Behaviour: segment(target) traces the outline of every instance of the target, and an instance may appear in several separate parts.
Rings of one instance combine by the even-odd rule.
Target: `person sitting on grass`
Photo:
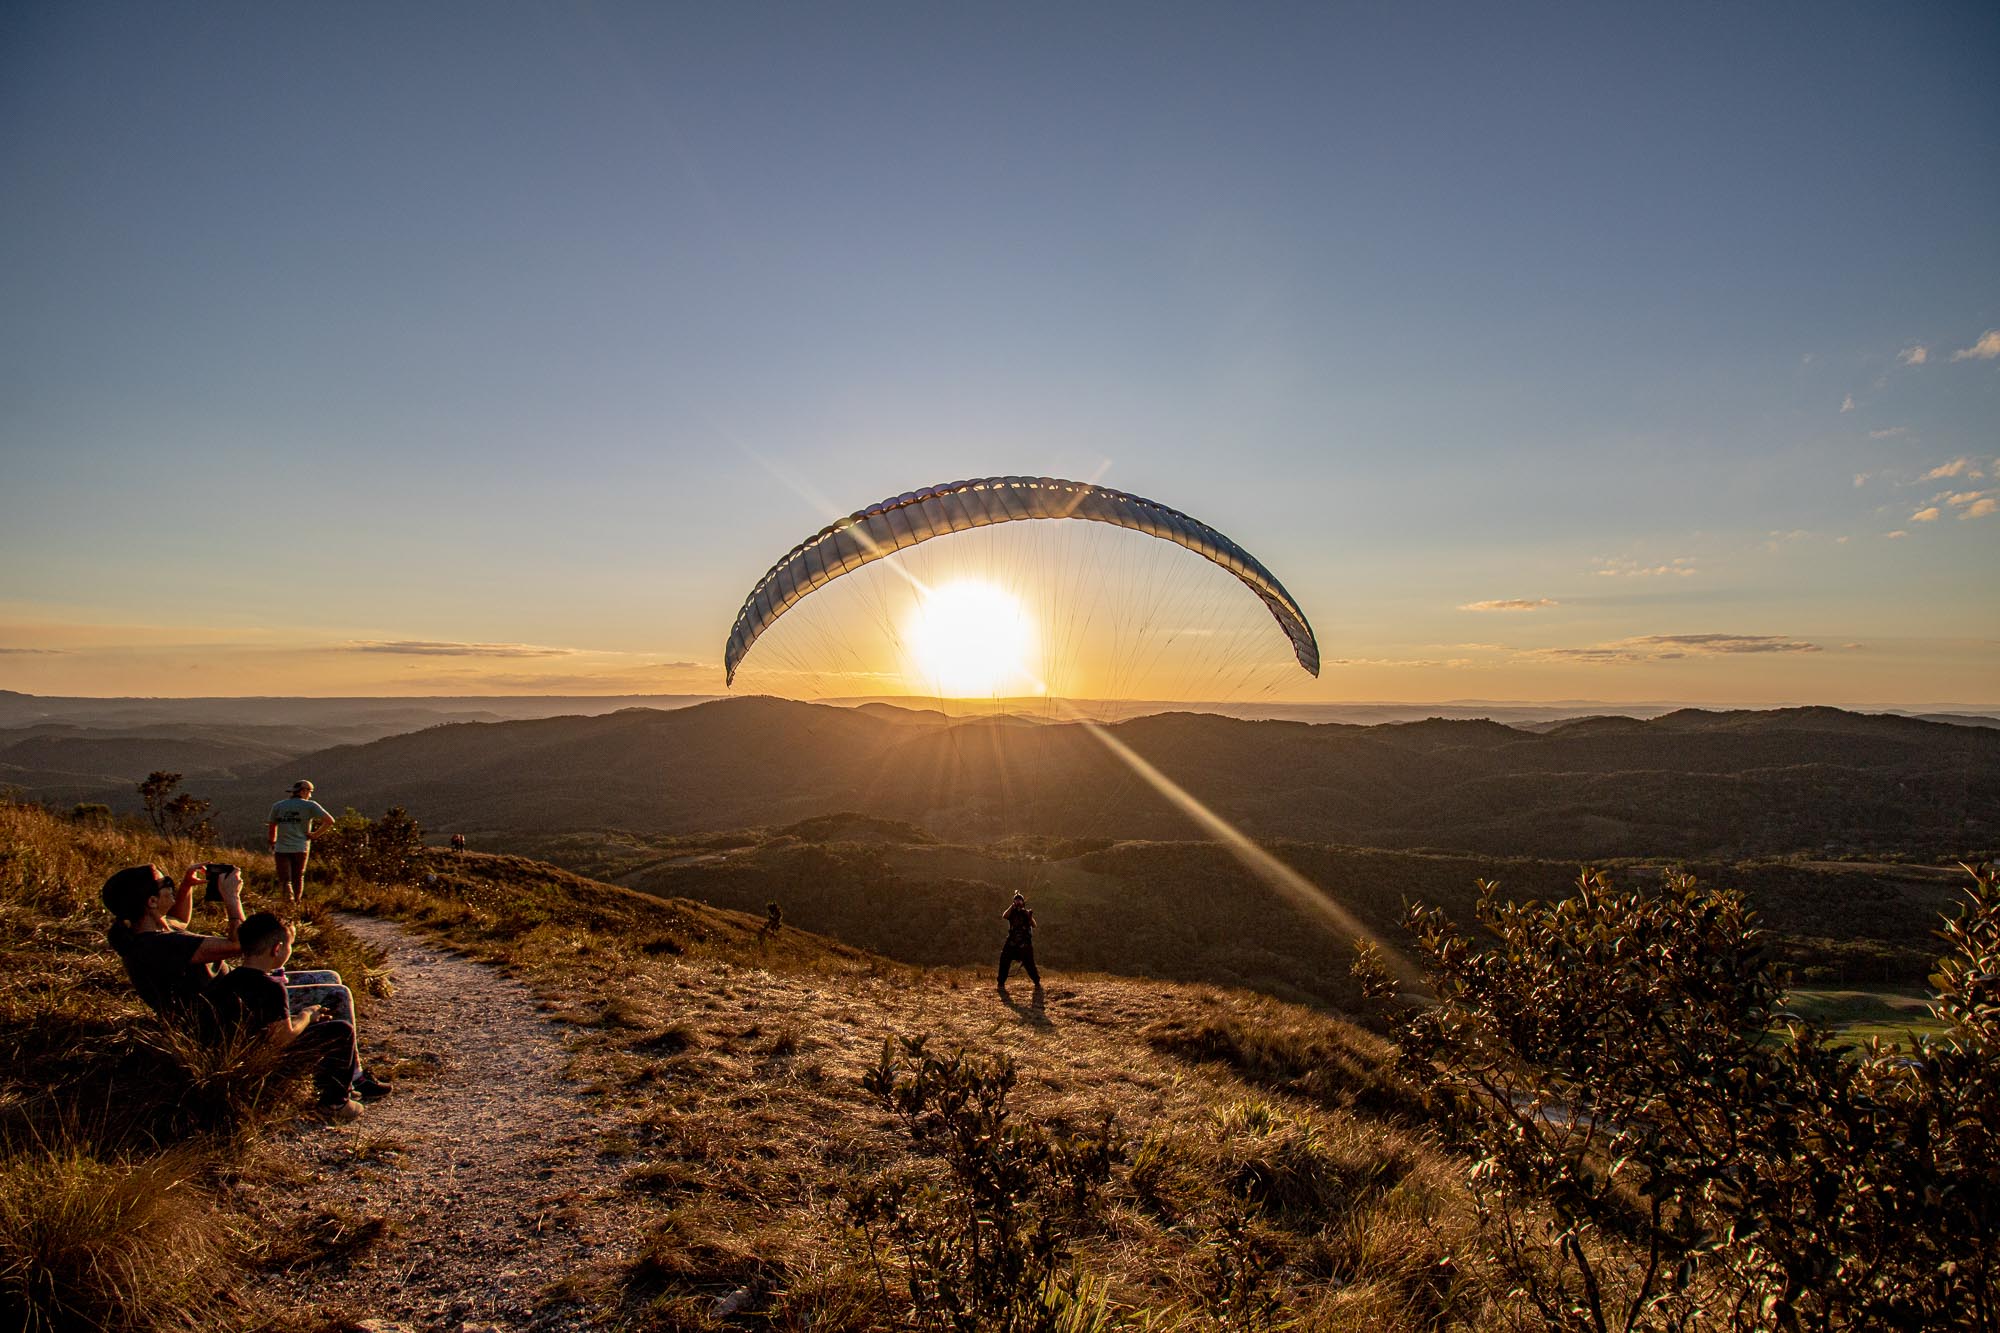
[[[360,1072],[353,1024],[330,1016],[323,1005],[298,1014],[290,1014],[283,985],[270,975],[290,956],[290,939],[286,924],[273,913],[259,912],[238,925],[237,937],[244,950],[241,963],[210,984],[205,993],[208,1009],[203,1021],[204,1035],[223,1045],[250,1033],[260,1037],[291,1066],[313,1065],[321,1109],[338,1119],[351,1120],[363,1111],[350,1089]]]
[[[154,865],[119,870],[105,881],[100,896],[115,920],[107,933],[141,999],[171,1025],[200,1034],[209,1015],[203,1012],[206,992],[220,974],[219,964],[245,954],[239,935],[245,918],[242,907],[240,872],[232,868],[221,875],[217,888],[230,932],[227,937],[196,934],[188,930],[193,890],[206,873],[202,866],[191,867],[178,886]],[[279,989],[286,1015],[303,1015],[320,1008],[353,1030],[354,1014],[351,994],[334,971],[304,971],[285,977],[280,960],[278,976],[299,983],[293,987],[267,976]],[[367,1098],[384,1094],[390,1089],[356,1064],[349,1076],[355,1090]],[[288,958],[293,937],[290,927],[281,927]]]
[[[207,874],[204,865],[191,866],[177,885],[154,864],[121,869],[104,882],[100,898],[115,919],[106,937],[122,960],[135,990],[146,1004],[168,1022],[185,1026],[220,963],[240,955],[236,934],[243,919],[240,871],[227,870],[214,888],[221,901],[228,928],[227,937],[197,934],[190,931],[194,888]]]

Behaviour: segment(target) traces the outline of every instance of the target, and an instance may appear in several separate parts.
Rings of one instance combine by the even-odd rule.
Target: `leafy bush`
[[[384,886],[406,885],[415,879],[417,867],[424,854],[421,825],[401,806],[390,807],[379,820],[371,820],[350,807],[337,819],[334,828],[313,840],[314,857],[330,872],[348,874]]]
[[[932,1056],[918,1038],[902,1040],[900,1052],[885,1038],[880,1060],[862,1076],[864,1089],[899,1118],[911,1140],[939,1152],[945,1169],[941,1178],[914,1172],[890,1176],[849,1193],[848,1216],[863,1232],[879,1279],[888,1263],[900,1260],[915,1327],[1002,1333],[1070,1333],[1101,1326],[1106,1318],[1103,1291],[1067,1269],[1070,1236],[1089,1218],[1122,1148],[1109,1117],[1084,1134],[1070,1135],[1012,1121],[1007,1099],[1017,1079],[1012,1061]]]
[[[1475,945],[1439,910],[1417,906],[1408,916],[1439,1001],[1402,1021],[1403,1067],[1474,1159],[1471,1181],[1502,1265],[1551,1327],[1595,1330],[1702,1327],[1753,1329],[1994,1328],[2000,1321],[2000,995],[2000,890],[1990,869],[1978,869],[1965,910],[1943,932],[1953,950],[1933,979],[1944,1037],[1915,1047],[1844,1048],[1781,1010],[1784,980],[1741,898],[1671,874],[1657,894],[1615,890],[1603,874],[1583,874],[1575,895],[1555,902],[1503,903],[1494,884],[1482,883],[1475,914],[1492,942]]]

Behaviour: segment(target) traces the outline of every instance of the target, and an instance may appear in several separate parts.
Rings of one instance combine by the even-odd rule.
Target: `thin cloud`
[[[523,644],[406,640],[392,641],[359,641],[344,645],[341,651],[377,654],[451,657],[496,658],[530,658],[567,656],[576,653],[573,649]]]
[[[1823,649],[1815,643],[1771,635],[1706,634],[1640,636],[1587,647],[1528,649],[1524,656],[1560,661],[1605,664],[1628,664],[1680,660],[1693,657],[1771,654],[1817,653]]]
[[[1326,665],[1346,667],[1453,668],[1463,668],[1478,665],[1473,659],[1462,658],[1442,659],[1396,659],[1365,658],[1361,659],[1334,659]]]
[[[1993,514],[2000,505],[1993,497],[1985,497],[1977,500],[1969,506],[1959,516],[1961,520],[1966,520],[1985,517]]]
[[[1461,605],[1458,609],[1462,611],[1483,612],[1503,611],[1508,612],[1527,612],[1558,605],[1556,600],[1544,597],[1533,599],[1498,599],[1478,601]]]
[[[1941,510],[1934,505],[1917,511],[1910,516],[1910,522],[1935,522],[1940,516]]]
[[[1694,557],[1674,557],[1670,562],[1647,566],[1628,559],[1613,559],[1602,561],[1600,567],[1595,571],[1599,576],[1612,577],[1660,577],[1664,576],[1689,577],[1699,573]]]
[[[1883,534],[1886,539],[1902,539],[1907,538],[1909,534],[1906,530],[1894,530]]]
[[[1855,403],[1852,394],[1848,393],[1844,397],[1843,401],[1839,410],[1842,413],[1848,413],[1855,410]]]
[[[1860,472],[1853,475],[1853,487],[1857,489],[1862,488],[1871,478],[1875,474],[1868,472]]]
[[[10,647],[0,646],[0,654],[17,655],[68,655],[68,650],[26,647]]]
[[[1990,360],[2000,359],[2000,329],[1987,330],[1971,347],[1959,350],[1953,353],[1951,360],[1955,362],[1971,359]]]
[[[1869,431],[1869,438],[1879,440],[1899,437],[1907,434],[1909,428],[1904,425]]]
[[[1934,468],[1920,479],[1926,481],[1960,477],[1975,478],[1983,477],[1984,473],[1971,457],[1961,457]]]
[[[1901,364],[1908,366],[1921,365],[1927,362],[1929,354],[1928,348],[1922,345],[1913,345],[1898,353],[1898,359]]]
[[[1988,495],[1990,491],[1981,490],[1950,494],[1945,499],[1945,504],[1951,507],[1957,507],[1971,504]]]

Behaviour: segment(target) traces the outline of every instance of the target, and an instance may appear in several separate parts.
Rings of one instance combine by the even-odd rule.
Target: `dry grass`
[[[1333,1017],[1240,992],[1097,976],[1051,979],[1045,1010],[1000,1003],[984,971],[900,968],[791,928],[759,942],[761,918],[611,889],[517,857],[436,856],[424,866],[438,881],[421,889],[340,885],[343,904],[394,915],[521,976],[551,1013],[572,1024],[573,1072],[622,1117],[600,1147],[628,1205],[653,1219],[622,1262],[572,1282],[614,1326],[708,1328],[747,1318],[777,1329],[907,1327],[906,1300],[880,1280],[845,1216],[844,1195],[865,1182],[927,1160],[859,1086],[885,1036],[931,1034],[931,1048],[1010,1056],[1021,1073],[1012,1101],[1020,1118],[1074,1131],[1110,1115],[1131,1148],[1100,1204],[1074,1225],[1076,1267],[1102,1285],[1104,1325],[1204,1330],[1246,1326],[1245,1301],[1259,1302],[1275,1327],[1408,1329],[1512,1326],[1478,1249],[1460,1168],[1404,1122],[1414,1102],[1394,1083],[1384,1042]]]
[[[8,1327],[27,1330],[196,1328],[215,1324],[209,1306],[226,1278],[224,1244],[227,1233],[198,1180],[203,1164],[197,1154],[176,1153],[127,1162],[104,1160],[77,1146],[11,1150],[0,1164],[0,1318]]]

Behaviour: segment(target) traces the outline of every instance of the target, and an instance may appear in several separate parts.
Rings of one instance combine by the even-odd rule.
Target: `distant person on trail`
[[[291,796],[274,804],[269,815],[268,831],[277,877],[289,906],[296,908],[303,902],[304,876],[312,839],[333,827],[336,821],[332,815],[312,799],[314,788],[310,781],[302,780],[293,784]]]
[[[293,929],[273,913],[261,912],[242,921],[236,931],[243,955],[240,963],[206,988],[205,1035],[223,1043],[256,1033],[293,1066],[313,1065],[321,1110],[337,1120],[353,1120],[363,1112],[357,1097],[371,1099],[391,1091],[361,1067],[350,1001],[345,1019],[329,1003],[299,1007],[279,979],[292,950]]]
[[[191,866],[178,884],[155,865],[145,865],[119,870],[102,884],[101,900],[114,919],[106,938],[118,954],[139,997],[161,1017],[179,1026],[193,1019],[203,991],[217,973],[217,964],[241,955],[236,933],[243,920],[240,871],[230,870],[214,887],[222,904],[228,928],[227,937],[196,934],[187,929],[192,915],[194,887],[206,878],[206,866]]]
[[[1022,893],[1016,892],[1008,909],[1002,915],[1009,928],[999,961],[998,990],[1004,996],[1007,992],[1007,982],[1013,963],[1019,960],[1038,993],[1042,988],[1034,957],[1033,934],[1035,918]]]
[[[455,833],[451,835],[450,844],[452,851],[457,854],[463,854],[466,849],[466,836],[462,833]]]

